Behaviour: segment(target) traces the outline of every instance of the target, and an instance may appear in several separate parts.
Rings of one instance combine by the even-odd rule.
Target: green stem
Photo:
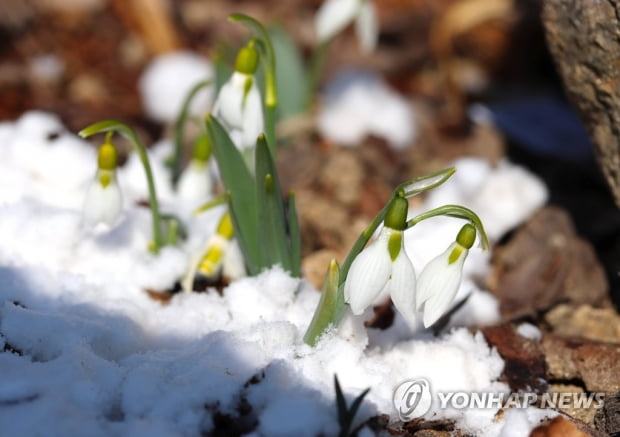
[[[174,151],[170,164],[172,176],[172,182],[175,187],[182,171],[182,153],[184,141],[184,125],[189,116],[189,109],[192,101],[201,89],[212,84],[211,79],[199,82],[193,86],[185,98],[183,102],[181,110],[175,122]]]
[[[276,106],[268,106],[268,104],[265,108],[265,137],[271,153],[275,156],[276,136],[276,128],[277,116],[276,112],[277,110]]]
[[[157,254],[159,250],[164,244],[161,229],[161,219],[154,181],[150,164],[145,147],[138,138],[132,128],[120,122],[113,120],[106,120],[91,125],[85,128],[77,134],[83,138],[87,138],[98,133],[107,132],[116,132],[128,139],[137,152],[145,172],[149,194],[149,204],[151,212],[153,229],[153,242],[152,251]]]
[[[171,217],[168,221],[167,242],[167,244],[172,246],[176,245],[178,239],[179,227],[179,223],[176,219],[172,218]]]
[[[489,250],[489,241],[480,218],[471,210],[465,207],[457,205],[445,205],[420,214],[407,222],[407,230],[424,220],[438,216],[446,216],[468,220],[475,226],[481,237],[481,245],[483,250]]]
[[[325,41],[316,46],[314,49],[310,63],[310,76],[308,79],[308,86],[305,105],[307,110],[310,108],[313,102],[313,98],[318,87],[324,63],[326,58],[329,41]]]

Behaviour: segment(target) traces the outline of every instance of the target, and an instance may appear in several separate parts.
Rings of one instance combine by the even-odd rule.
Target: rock
[[[534,315],[538,312],[546,310],[559,303],[567,301],[577,304],[589,304],[593,306],[608,306],[608,287],[605,275],[590,244],[577,236],[569,217],[564,211],[554,207],[545,207],[515,233],[508,243],[496,249],[493,260],[494,270],[494,277],[490,280],[491,290],[500,300],[500,311],[505,318],[515,318]]]
[[[579,338],[562,336],[557,334],[548,334],[543,337],[542,345],[548,372],[548,379],[565,380],[577,379],[582,380],[587,391],[594,392],[614,393],[620,390],[620,344],[601,343]]]
[[[567,406],[561,402],[558,402],[557,409],[563,413],[571,417],[587,424],[593,424],[595,416],[598,410],[598,405],[596,398],[593,398],[593,401],[586,408],[585,404],[581,406],[575,406],[571,405]],[[574,394],[584,394],[584,396],[588,396],[581,387],[570,384],[552,384],[551,386],[552,400],[553,398],[553,393],[569,393],[569,396],[574,396]]]
[[[573,422],[562,417],[558,416],[553,419],[548,423],[538,426],[530,433],[530,437],[578,437],[599,436],[600,434],[595,431],[589,430],[586,432],[579,428],[587,428],[578,426]]]
[[[597,411],[594,421],[596,428],[606,432],[611,435],[620,435],[620,392],[618,392],[605,398],[603,407]]]
[[[565,304],[561,304],[554,308],[545,315],[545,321],[551,326],[554,331],[566,336],[578,336],[597,341],[612,343],[620,343],[620,315],[612,308],[595,308],[586,304],[577,306]]]
[[[514,391],[525,390],[539,392],[546,392],[548,387],[545,378],[547,371],[543,353],[540,342],[520,336],[512,324],[506,323],[501,325],[485,327],[481,330],[488,342],[496,348],[498,352],[505,361],[505,365],[502,376]]]

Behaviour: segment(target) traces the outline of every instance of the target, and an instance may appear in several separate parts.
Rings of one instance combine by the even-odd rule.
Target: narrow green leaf
[[[257,201],[258,218],[261,229],[258,233],[259,243],[266,267],[279,263],[288,271],[292,270],[291,256],[286,231],[285,211],[276,166],[264,136],[260,135],[257,141],[255,161],[256,161]]]
[[[347,431],[350,431],[350,427],[364,398],[368,393],[370,390],[370,388],[367,388],[355,399],[351,405],[351,406],[348,411],[348,417],[350,421]]]
[[[397,192],[402,190],[404,197],[412,197],[441,185],[449,179],[456,171],[455,167],[450,167],[439,171],[419,177],[399,185],[395,191]]]
[[[301,277],[301,233],[300,233],[298,217],[296,206],[295,193],[290,191],[289,195],[288,208],[287,212],[289,237],[292,274],[297,277]]]
[[[305,108],[306,98],[307,77],[304,67],[301,53],[291,37],[282,27],[278,26],[270,29],[269,33],[271,38],[277,62],[276,67],[276,85],[278,93],[278,106],[277,110],[278,118],[282,119],[297,115],[303,112]]]
[[[228,204],[231,218],[236,235],[235,235],[239,244],[242,253],[244,254],[247,271],[251,277],[260,273],[262,269],[259,263],[258,252],[252,254],[253,249],[249,247],[246,239],[241,236],[238,232],[241,228],[238,218],[239,214],[237,213],[230,197],[228,197]]]
[[[336,325],[338,321],[338,305],[339,295],[340,269],[336,260],[332,259],[329,265],[325,280],[323,285],[321,297],[311,322],[304,337],[304,341],[311,346],[315,346],[321,335],[328,329],[330,325]]]
[[[345,398],[340,385],[337,375],[335,373],[334,378],[334,384],[336,396],[336,401],[338,413],[338,420],[341,430],[341,435],[347,421],[347,412],[348,410]]]
[[[209,201],[196,208],[193,212],[193,214],[199,214],[207,211],[215,207],[223,204],[228,203],[229,199],[227,194],[222,194],[215,197]]]
[[[214,155],[217,161],[223,183],[228,191],[230,196],[231,214],[235,228],[236,235],[243,249],[248,265],[260,265],[259,258],[258,225],[256,192],[255,183],[241,155],[223,127],[215,117],[210,114],[206,118],[207,131],[212,143]]]

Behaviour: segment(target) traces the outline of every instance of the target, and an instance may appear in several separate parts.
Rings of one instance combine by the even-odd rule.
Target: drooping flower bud
[[[98,153],[98,168],[94,179],[87,191],[83,209],[83,220],[86,225],[90,226],[94,226],[101,223],[111,226],[117,221],[122,209],[122,195],[116,179],[117,155],[117,150],[109,141],[100,146]]]

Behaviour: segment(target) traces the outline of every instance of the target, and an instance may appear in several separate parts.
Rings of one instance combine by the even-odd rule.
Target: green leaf
[[[239,215],[236,211],[235,207],[232,202],[232,200],[229,195],[228,200],[228,205],[232,222],[241,251],[244,254],[247,270],[250,276],[254,276],[260,273],[262,269],[259,263],[259,255],[257,250],[256,253],[252,253],[253,249],[248,246],[247,240],[240,235],[238,231],[241,230],[241,225],[238,219]]]
[[[292,274],[297,277],[301,277],[301,235],[299,227],[298,216],[296,206],[295,193],[290,191],[289,196],[287,215],[288,217],[288,225],[290,248]]]
[[[223,183],[229,193],[230,199],[231,214],[235,228],[235,232],[244,253],[248,267],[260,266],[259,255],[257,204],[255,183],[240,153],[229,137],[226,131],[215,117],[210,114],[206,118],[207,131],[213,147],[213,152],[217,161]],[[251,270],[252,274],[258,273]]]
[[[260,135],[257,141],[255,154],[256,171],[257,205],[258,219],[261,229],[258,233],[260,251],[263,267],[269,267],[280,262],[285,270],[292,271],[291,256],[287,238],[284,206],[276,167],[264,135]]]
[[[350,419],[349,428],[352,423],[354,418],[358,411],[364,398],[368,393],[370,390],[370,388],[367,388],[354,400],[350,407],[348,412],[349,412],[348,416]]]
[[[336,401],[338,413],[338,420],[341,430],[344,428],[347,420],[347,414],[348,410],[345,397],[343,393],[338,379],[336,373],[334,376],[334,384],[336,395]]]
[[[336,403],[338,411],[338,420],[340,427],[339,437],[348,437],[351,433],[351,427],[356,414],[364,398],[370,390],[370,388],[363,391],[353,402],[350,408],[348,406],[336,374],[334,376],[334,383],[336,395]]]
[[[328,329],[330,325],[334,325],[338,322],[340,275],[340,269],[336,260],[332,259],[329,265],[325,280],[323,286],[320,300],[310,324],[304,337],[304,341],[311,346],[315,346],[321,335]]]
[[[419,177],[399,185],[395,191],[396,192],[402,191],[405,198],[412,197],[441,185],[449,179],[456,171],[455,167],[450,167],[439,171]]]
[[[199,214],[207,211],[215,207],[223,204],[228,203],[229,199],[227,194],[222,194],[215,197],[209,201],[196,208],[193,212],[193,214]]]
[[[298,48],[292,39],[281,26],[270,29],[270,34],[277,62],[276,67],[276,85],[278,93],[278,105],[277,112],[279,119],[283,119],[300,114],[305,110],[307,82],[307,77],[304,67],[301,54]]]

